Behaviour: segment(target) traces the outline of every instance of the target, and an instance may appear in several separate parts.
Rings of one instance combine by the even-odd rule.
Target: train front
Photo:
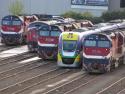
[[[38,28],[39,30],[40,26],[41,28],[43,23],[39,21],[35,21],[35,22],[30,23],[28,27],[27,39],[27,43],[28,49],[30,52],[36,52],[38,47],[37,39],[38,37]]]
[[[58,44],[58,40],[60,33],[61,35],[61,31],[57,26],[51,25],[43,25],[42,28],[37,32],[39,32],[38,35],[38,53],[39,57],[43,58],[44,59],[57,59]]]
[[[24,40],[21,39],[23,39],[22,36],[23,36],[22,33],[23,31],[24,33],[23,28],[23,21],[20,17],[12,15],[8,15],[8,16],[3,17],[1,23],[2,28],[1,26],[1,28],[2,42],[6,44],[15,44],[20,43]]]
[[[80,59],[81,55],[80,57],[81,47],[79,35],[81,33],[75,32],[64,32],[64,34],[63,32],[59,38],[58,54],[58,59],[57,63],[59,67],[79,67],[81,64]]]
[[[83,66],[87,72],[93,72],[102,73],[106,72],[108,67],[110,63],[111,47],[112,43],[109,37],[105,34],[94,34],[90,35],[86,37],[85,38],[83,41]]]

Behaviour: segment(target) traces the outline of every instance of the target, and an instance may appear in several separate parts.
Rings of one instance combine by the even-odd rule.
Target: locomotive
[[[38,32],[40,27],[42,27],[43,23],[42,21],[33,21],[35,22],[31,22],[28,27],[27,38],[27,44],[29,52],[37,52],[38,45],[37,41],[38,37]]]
[[[10,15],[6,15],[8,16],[3,17],[1,23],[1,32],[2,42],[7,45],[16,44],[21,44],[25,42],[26,42],[27,27],[28,25],[31,21],[38,20],[33,16],[24,16],[26,17],[22,16]]]
[[[38,53],[39,57],[43,59],[47,59],[56,58],[56,55],[55,57],[56,53],[58,40],[58,36],[60,35],[61,31],[62,30],[58,27],[51,25],[55,23],[51,22],[51,21],[46,22],[48,21],[44,22],[43,23],[43,24],[41,28],[39,29],[38,34],[38,42],[37,40],[38,44]]]
[[[85,37],[82,43],[83,43],[83,65],[84,69],[88,72],[98,72],[103,73],[109,71],[110,71],[115,68],[121,65],[122,63],[123,65],[124,57],[124,37],[125,37],[123,33],[124,32],[122,32],[118,29],[114,30],[107,30],[106,34],[105,32],[96,34],[88,35],[90,36]]]
[[[92,27],[93,25],[93,23],[91,21],[87,20],[77,20],[76,23],[80,28],[87,27]]]

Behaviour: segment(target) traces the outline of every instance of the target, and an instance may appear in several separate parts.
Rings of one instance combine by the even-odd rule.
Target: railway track
[[[14,46],[10,46],[0,45],[0,52],[7,50],[14,48],[16,48]]]
[[[12,46],[0,45],[0,52],[7,50],[8,50],[19,47],[21,46]]]
[[[33,85],[28,88],[26,88],[17,92],[13,93],[16,94],[30,94],[35,92],[39,93],[37,91],[41,90],[39,91],[42,91],[40,93],[43,94],[43,91],[44,93],[47,89],[48,90],[52,88],[50,82],[55,84],[60,84],[64,82],[68,82],[63,80],[64,81],[60,80],[63,79],[67,78],[67,77],[75,74],[79,74],[79,70],[74,70],[74,71],[70,69],[66,70],[68,69],[61,70],[63,69],[58,69],[60,70],[56,70],[56,71],[50,74],[53,74],[46,79],[44,79],[44,80],[37,83]],[[73,75],[72,78],[73,80]],[[60,72],[61,71],[63,72]],[[59,80],[59,83],[58,82]]]
[[[125,89],[122,90],[117,93],[118,94],[125,94]]]
[[[34,85],[29,88],[29,87],[19,91],[12,93],[13,94],[63,94],[67,93],[68,94],[70,89],[73,90],[75,90],[77,86],[85,85],[90,82],[94,80],[97,77],[93,76],[90,76],[86,74],[82,71],[82,73],[79,69],[76,73],[76,69],[75,72],[75,73],[70,74],[66,73],[62,75],[62,74],[53,78],[54,79],[50,78],[48,79],[50,80],[46,79],[43,83],[43,81],[39,83],[34,86]],[[0,94],[4,94],[6,93],[2,93]]]
[[[58,78],[55,82],[61,80],[63,78],[67,77],[69,74],[66,72],[65,74],[65,70],[59,69],[54,69],[56,68],[56,64],[51,62],[49,65],[46,61],[44,64],[42,60],[42,63],[40,63],[44,65],[38,65],[40,64],[36,61],[37,62],[33,62],[35,61],[31,62],[31,64],[21,65],[23,66],[18,67],[5,71],[1,73],[0,74],[2,77],[5,73],[6,75],[2,78],[1,79],[2,83],[0,83],[1,84],[4,84],[6,82],[12,82],[14,83],[9,83],[2,86],[0,85],[0,94],[7,94],[9,92],[11,94],[30,94],[26,92],[24,92],[28,89],[32,91],[32,88],[34,91],[34,87],[39,87],[39,85],[45,86],[50,83],[45,83],[46,82],[50,81],[50,80]],[[53,69],[45,73],[41,74],[40,73],[39,71],[39,73],[40,75],[33,76],[33,75],[29,77],[24,77],[23,79],[23,77],[26,72],[29,74],[31,73],[35,73],[33,71],[31,72],[27,72],[32,70],[34,69],[36,70],[39,68],[37,67],[41,68],[42,71],[44,69],[42,68],[48,69],[46,68]],[[48,91],[55,89],[50,87],[43,91],[45,92],[42,93],[48,94],[50,93],[46,91]],[[64,81],[65,84],[62,84],[61,83],[62,88],[66,86],[64,85],[67,84],[67,83],[69,83]],[[17,76],[18,77],[17,79],[19,80],[18,81],[9,80],[11,79],[9,78],[16,79]],[[85,83],[83,83],[79,85],[79,86],[89,83],[87,82]],[[75,82],[74,81],[72,78],[73,82],[72,80],[69,85]],[[70,92],[76,89],[74,88],[72,88]],[[51,93],[54,94],[58,94],[54,90],[55,93]],[[73,73],[71,68],[71,70],[70,69],[72,75]],[[62,93],[64,93],[68,92],[66,91],[64,92]],[[39,66],[43,66],[43,67],[41,67]],[[78,83],[80,81],[79,79]],[[18,78],[21,77],[19,78],[21,79],[18,79]],[[67,71],[69,71],[68,69]],[[74,72],[76,72],[75,70]],[[43,84],[44,82],[45,84]],[[58,87],[57,85],[56,87]],[[82,72],[83,74],[83,71]],[[51,91],[52,92],[54,91]]]
[[[70,81],[65,84],[59,86],[49,91],[42,93],[45,94],[72,94],[72,92],[81,87],[82,86],[83,86],[91,82],[95,79],[96,79],[96,76],[88,75],[82,75],[78,77],[77,78]],[[39,92],[38,94],[40,94]]]
[[[10,94],[17,94],[22,92],[37,85],[47,81],[55,78],[64,74],[68,74],[66,75],[73,73],[73,71],[66,69],[61,69],[57,68],[55,69],[55,68],[39,75],[28,79],[21,82],[15,84],[7,87],[3,89],[0,90],[0,94],[7,94],[8,91]]]
[[[45,66],[45,64],[33,69],[25,71],[25,72],[17,74],[13,76],[7,78],[0,81],[0,89],[2,89],[10,86],[15,84],[26,80],[33,77],[40,75],[40,74],[53,69],[56,68],[55,64],[51,62],[50,64],[46,64]]]
[[[0,59],[0,66],[2,66],[10,63],[17,62],[18,60],[18,62],[22,60],[30,58],[36,56],[36,54],[27,52],[26,52],[16,55],[5,58]]]
[[[38,63],[43,60],[41,60],[40,58],[40,60],[36,60],[36,61],[29,62],[20,66],[13,68],[11,68],[11,69],[0,72],[0,81],[7,78],[14,76],[18,74],[23,73],[27,71],[29,71],[35,68],[37,68],[45,64],[48,64],[46,63]]]
[[[35,69],[35,66],[39,66],[41,63],[39,62],[42,62],[42,59],[33,60],[35,57],[31,58],[26,59],[29,60],[31,59],[33,61],[28,61],[23,63],[23,61],[26,61],[24,60],[21,61],[17,62],[19,61],[15,62],[6,64],[7,65],[0,66],[0,78],[1,76],[0,80],[1,79],[5,77],[11,75],[9,74],[14,74],[14,75],[18,73],[23,72],[26,70],[28,70],[34,67]]]
[[[109,86],[98,92],[95,94],[123,94],[121,93],[125,92],[125,77],[122,78]]]
[[[0,94],[73,94],[74,91],[77,92],[77,89],[84,87],[93,81],[99,76],[95,75],[90,75],[86,74],[82,71],[79,70],[81,69],[61,69],[56,66],[55,62],[49,61],[44,61],[41,59],[31,61],[24,63],[19,63],[28,59],[35,58],[36,54],[34,54],[26,52],[26,53],[21,54],[11,57],[0,60]],[[108,90],[102,93],[96,93],[99,94],[110,94],[108,93],[115,94],[123,94],[125,93],[125,81],[124,83],[122,82],[124,85],[124,87],[120,88],[117,88],[121,86],[121,83],[109,89],[105,89]],[[76,75],[77,73],[77,77]]]

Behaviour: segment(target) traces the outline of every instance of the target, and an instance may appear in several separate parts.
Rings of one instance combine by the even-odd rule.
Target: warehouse
[[[109,11],[116,11],[125,10],[125,0],[109,0]]]
[[[90,12],[94,15],[96,16],[100,16],[102,13],[103,12],[108,10],[108,5],[107,0],[20,0],[24,7],[24,13],[29,14],[37,14],[35,13],[42,14],[48,14],[59,15],[64,13],[68,11],[85,12]],[[9,14],[9,6],[13,4],[12,3],[16,1],[17,0],[0,0],[0,7],[1,5],[0,12],[0,18],[5,15]]]

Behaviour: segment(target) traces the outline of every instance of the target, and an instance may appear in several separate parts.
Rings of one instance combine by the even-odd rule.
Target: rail
[[[121,91],[125,89],[125,77],[122,78],[116,82],[107,87],[100,91],[95,94],[116,94]]]

